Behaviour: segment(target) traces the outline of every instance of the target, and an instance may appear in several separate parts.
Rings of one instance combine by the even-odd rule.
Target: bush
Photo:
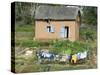
[[[59,54],[59,53],[62,54],[73,54],[84,51],[85,49],[86,51],[88,46],[87,43],[85,43],[77,41],[72,42],[67,40],[65,41],[58,41],[52,45],[52,49],[51,47],[50,50],[52,53]]]
[[[68,40],[58,40],[58,41],[46,41],[46,42],[43,42],[43,41],[34,41],[34,40],[19,40],[16,42],[16,45],[20,45],[20,42],[22,47],[37,47],[38,48],[48,47],[51,53],[54,53],[54,54],[74,54],[79,52],[81,52],[87,49],[87,47],[88,46],[87,43],[84,43],[79,41],[74,41],[74,42]],[[22,42],[22,43],[21,42]]]
[[[75,41],[74,43],[73,41],[72,53],[73,54],[80,52],[82,52],[86,50],[87,50],[87,45],[88,47],[87,43],[79,42],[80,41]]]
[[[80,37],[85,40],[90,40],[94,41],[97,37],[96,30],[91,29],[87,28],[88,29],[80,29]]]

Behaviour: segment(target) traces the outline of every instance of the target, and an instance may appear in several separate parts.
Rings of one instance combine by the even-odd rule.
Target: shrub
[[[97,38],[96,30],[91,29],[87,28],[88,29],[80,29],[80,37],[85,40],[90,40],[95,41],[93,40]]]
[[[69,41],[57,41],[53,46],[53,48],[50,48],[50,51],[56,54],[60,54],[58,53],[63,54],[73,54],[84,51],[85,49],[86,51],[88,46],[87,43],[85,43],[77,41],[73,42]]]

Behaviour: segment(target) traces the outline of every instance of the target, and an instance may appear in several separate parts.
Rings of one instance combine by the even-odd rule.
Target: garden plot
[[[24,28],[24,31],[22,30],[21,29],[23,29],[23,27],[21,28],[20,26],[20,30],[20,32],[18,28],[16,31],[18,32],[16,32],[15,49],[15,55],[16,53],[15,60],[15,68],[16,72],[22,73],[23,72],[37,72],[54,71],[68,70],[85,69],[90,69],[98,67],[96,65],[97,60],[96,62],[97,54],[97,40],[94,38],[96,38],[94,34],[95,33],[94,30],[92,30],[93,34],[93,38],[96,40],[87,39],[86,41],[86,34],[89,32],[91,32],[91,29],[89,29],[89,30],[85,28],[85,29],[80,30],[81,32],[80,36],[81,36],[79,41],[72,42],[67,40],[57,40],[41,41],[37,41],[32,39],[33,35],[32,34],[33,31],[29,30],[29,28],[26,32]],[[48,62],[48,60],[44,61],[44,63],[40,64],[39,62],[38,64],[38,59],[36,55],[36,51],[41,48],[49,50],[50,53],[54,53],[53,54],[62,56],[66,54],[70,54],[70,52],[69,50],[73,51],[72,52],[72,54],[76,54],[80,52],[83,52],[87,50],[88,52],[89,59],[85,60],[85,62],[84,63],[70,64],[70,62],[62,63],[57,62],[59,61],[54,61]],[[33,27],[28,27],[31,28]],[[50,67],[49,69],[47,68]],[[87,38],[89,38],[88,36]]]

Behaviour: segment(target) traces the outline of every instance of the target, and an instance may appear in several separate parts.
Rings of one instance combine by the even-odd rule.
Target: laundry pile
[[[51,61],[54,60],[55,55],[51,53],[45,51],[39,50],[41,51],[37,51],[36,54],[38,58],[39,63],[41,63],[45,60]]]
[[[47,59],[49,61],[57,61],[61,63],[66,63],[66,62],[70,63],[75,64],[81,60],[83,60],[87,58],[87,51],[76,53],[78,54],[72,54],[74,55],[70,54],[58,55],[60,54],[56,55],[54,54],[49,52],[43,51],[41,51],[41,50],[36,53],[36,54],[38,58],[38,61],[39,59],[40,63],[44,61],[40,61],[43,60]]]
[[[83,60],[87,58],[87,51],[83,51],[85,52],[82,52],[72,55],[71,63],[76,63],[80,61],[81,60]]]

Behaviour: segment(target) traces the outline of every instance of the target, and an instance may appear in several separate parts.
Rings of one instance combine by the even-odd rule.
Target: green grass
[[[16,72],[22,73],[33,72],[48,72],[48,68],[47,64],[34,64],[36,65],[33,64],[31,65],[18,66],[16,67],[17,69]],[[72,65],[64,64],[66,65],[56,64],[52,64],[49,71],[64,71],[68,70],[66,71],[70,70],[74,70],[87,69],[92,69],[93,67],[94,66],[82,65]],[[20,68],[18,70],[18,68],[19,66]],[[96,68],[96,67],[95,66],[95,68]]]
[[[48,46],[48,42],[43,42],[31,40],[16,40],[16,44],[15,42],[16,46],[19,46],[21,43],[21,47],[39,47]]]
[[[34,27],[34,25],[16,25],[15,28],[15,40],[32,40],[35,34]]]
[[[34,31],[34,25],[16,25],[15,27],[15,31],[18,32],[30,32]]]
[[[56,53],[60,53],[62,52],[70,54],[70,50],[74,50],[75,52],[73,53],[76,53],[80,51],[80,50],[82,51],[86,49],[86,47],[89,47],[90,49],[90,51],[93,51],[91,52],[96,54],[97,50],[97,44],[96,35],[96,31],[91,29],[87,30],[89,29],[80,29],[81,40],[79,41],[72,42],[67,40],[65,41],[58,40],[54,40],[44,41],[46,42],[41,41],[33,40],[35,30],[34,32],[34,26],[32,25],[16,25],[16,29],[15,27],[16,30],[15,37],[16,35],[15,42],[16,47],[20,47],[21,51],[26,48],[30,48],[35,47],[40,48],[49,47],[47,48],[51,51],[50,52]],[[16,56],[15,60],[16,62],[15,68],[17,73],[32,72],[42,72],[47,71],[47,64],[39,64],[35,63],[37,62],[37,59],[34,53],[36,52],[34,52],[32,56],[32,57],[27,58],[27,59],[24,57]],[[90,61],[83,64],[74,65],[66,64],[64,65],[56,63],[52,63],[52,65],[50,71],[54,71],[69,70],[85,69],[94,68],[96,68],[94,64],[93,65],[92,60],[93,59],[89,60]],[[88,40],[88,42],[86,42],[86,39],[85,41],[84,36],[86,36],[86,34],[84,34],[89,32],[91,35],[93,32],[92,38],[93,36],[94,40]]]
[[[16,35],[15,40],[33,40],[34,35],[33,32],[16,32],[15,35]]]

